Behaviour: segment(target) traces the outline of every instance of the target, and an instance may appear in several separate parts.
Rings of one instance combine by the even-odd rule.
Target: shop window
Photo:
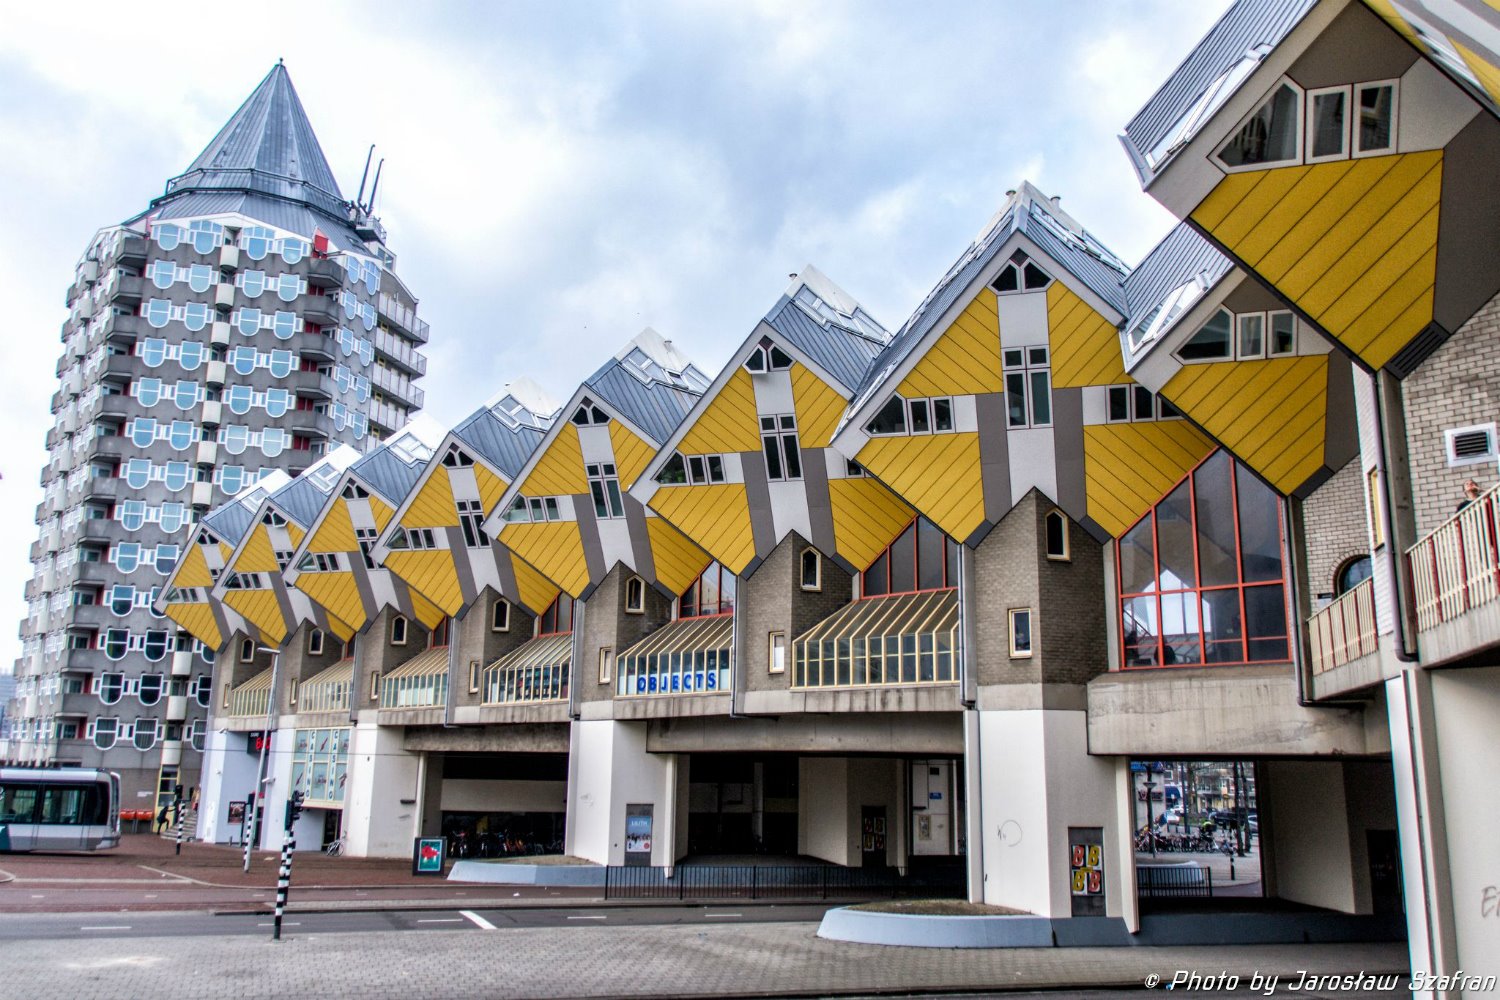
[[[1223,451],[1210,455],[1121,537],[1117,545],[1123,661],[1125,667],[1284,662],[1289,657],[1286,586],[1283,562],[1280,501],[1268,487]]]
[[[1011,658],[1028,658],[1032,656],[1032,609],[1010,609],[1008,613],[1009,637],[1009,654]]]

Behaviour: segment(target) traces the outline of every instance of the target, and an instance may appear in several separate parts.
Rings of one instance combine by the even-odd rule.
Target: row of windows
[[[511,523],[534,523],[553,522],[561,520],[560,497],[517,497],[510,508],[505,512],[504,520]]]
[[[192,698],[199,707],[208,707],[211,701],[211,678],[205,675],[193,678],[168,678],[160,674],[145,674],[135,677],[126,677],[123,673],[105,672],[91,678],[89,689],[104,705],[115,705],[125,697],[134,697],[144,706],[154,706],[165,696],[180,696]]]
[[[1187,341],[1176,352],[1179,359],[1185,362],[1206,362],[1226,360],[1248,360],[1292,356],[1296,354],[1297,344],[1295,320],[1292,312],[1285,310],[1233,314],[1221,308]]]
[[[196,523],[197,517],[193,510],[180,502],[171,502],[149,506],[142,500],[129,500],[118,503],[114,517],[127,531],[137,531],[147,523],[157,525],[162,532],[172,533],[178,531],[184,526]]]
[[[165,576],[169,574],[175,566],[180,554],[180,546],[171,544],[160,544],[153,547],[144,546],[136,542],[117,542],[110,548],[108,561],[121,573],[131,573],[141,566],[149,566],[159,574]],[[93,558],[82,557],[82,561],[99,561],[96,553]]]
[[[235,284],[246,297],[255,298],[268,291],[274,292],[280,300],[290,303],[309,289],[306,279],[291,273],[284,273],[277,275],[270,275],[264,271],[251,269],[240,272],[235,279]],[[197,291],[204,290],[193,287]]]
[[[1107,387],[1107,398],[1106,421],[1111,423],[1144,422],[1183,418],[1182,412],[1162,396],[1140,385],[1118,385]]]
[[[1290,80],[1282,79],[1265,102],[1236,131],[1215,156],[1229,170],[1259,168],[1276,165],[1323,162],[1395,152],[1399,81],[1385,80],[1304,91]]]
[[[181,723],[169,722],[151,718],[140,718],[131,723],[112,717],[102,717],[89,721],[84,730],[84,738],[91,740],[96,748],[103,750],[111,749],[123,741],[138,750],[145,751],[153,749],[159,740],[186,739],[193,750],[201,752],[203,748],[205,728],[203,720],[195,720],[184,730]],[[77,724],[59,720],[56,738],[65,739],[77,738]]]
[[[921,398],[906,398],[895,394],[880,410],[865,429],[872,435],[924,434],[953,431],[955,428],[952,399],[947,397]]]
[[[681,484],[700,485],[726,482],[726,461],[724,455],[718,454],[685,456],[680,453],[674,453],[663,466],[656,478],[657,482],[666,485],[677,485]]]

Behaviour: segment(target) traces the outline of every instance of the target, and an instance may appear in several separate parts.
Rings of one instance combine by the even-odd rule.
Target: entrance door
[[[861,806],[861,867],[866,868],[882,868],[887,866],[887,819],[885,806]]]
[[[1373,912],[1380,915],[1398,914],[1404,912],[1398,833],[1393,830],[1366,830],[1370,873]]]

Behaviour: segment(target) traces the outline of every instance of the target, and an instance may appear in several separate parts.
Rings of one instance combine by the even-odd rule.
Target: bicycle
[[[330,842],[324,849],[324,853],[330,857],[338,857],[342,855],[346,846],[344,837],[339,837]]]

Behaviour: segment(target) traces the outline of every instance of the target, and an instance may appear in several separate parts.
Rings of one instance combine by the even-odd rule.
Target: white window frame
[[[406,646],[409,640],[409,621],[404,615],[396,615],[391,618],[389,629],[389,644],[393,646]]]
[[[1445,458],[1448,468],[1461,468],[1494,462],[1500,443],[1497,439],[1497,425],[1494,421],[1488,423],[1464,426],[1447,429],[1444,432]],[[1460,458],[1455,455],[1455,439],[1462,434],[1487,433],[1491,447],[1482,455]]]
[[[307,639],[307,655],[312,656],[321,656],[324,651],[324,647],[325,639],[323,630],[319,628],[314,628],[309,631]]]
[[[239,649],[239,661],[242,663],[250,663],[254,661],[255,655],[255,643],[253,639],[246,638],[242,640]]]
[[[1298,334],[1296,314],[1290,310],[1269,310],[1266,314],[1265,338],[1266,358],[1295,357],[1298,352]],[[1290,317],[1291,322],[1292,339],[1290,351],[1275,351],[1274,346],[1274,338],[1273,334],[1276,318],[1282,316]]]
[[[783,631],[768,632],[768,674],[782,674],[786,672],[788,647],[787,640],[787,633]]]
[[[1350,117],[1350,154],[1353,159],[1397,153],[1399,147],[1399,136],[1398,129],[1400,105],[1400,79],[1392,79],[1362,82],[1354,85]],[[1361,95],[1366,91],[1379,89],[1388,87],[1392,89],[1390,141],[1388,146],[1364,151],[1359,145],[1359,112]]]
[[[1071,556],[1068,518],[1060,509],[1054,508],[1044,516],[1044,548],[1047,559],[1051,561],[1062,562],[1071,562]],[[1053,553],[1050,544],[1050,528],[1054,518],[1060,520],[1062,525],[1061,537],[1062,545],[1060,553]]]
[[[380,671],[372,671],[370,676],[369,699],[373,701],[378,701],[380,694],[380,686],[381,676]]]
[[[490,628],[491,632],[504,633],[509,632],[511,628],[511,603],[504,598],[500,598],[491,606],[491,617]]]
[[[1269,326],[1266,312],[1256,311],[1257,312],[1235,313],[1234,334],[1234,352],[1236,360],[1257,360],[1267,357],[1268,335]],[[1245,327],[1248,321],[1258,321],[1260,325],[1260,346],[1257,352],[1244,351]]]
[[[614,647],[610,646],[605,646],[600,648],[599,652],[597,678],[599,684],[607,684],[611,683],[615,658]]]
[[[775,414],[760,414],[760,435],[762,443],[762,456],[768,482],[802,482],[805,476],[804,457],[800,442],[800,433],[795,414],[779,413]],[[787,441],[788,437],[797,451],[798,474],[794,476],[789,474],[787,458],[788,454]],[[781,466],[781,476],[773,476],[767,452],[769,447],[775,447]],[[768,429],[765,425],[766,420],[774,425]],[[790,426],[786,425],[785,421],[790,421]]]
[[[822,573],[823,563],[822,554],[812,547],[805,547],[799,555],[798,569],[800,589],[805,592],[821,592],[823,588]],[[814,581],[811,585],[807,582],[805,569],[807,556],[812,556],[814,561]]]
[[[1227,173],[1232,173],[1270,169],[1303,163],[1304,143],[1307,117],[1306,110],[1306,90],[1289,78],[1284,76],[1277,79],[1253,106],[1251,111],[1242,117],[1219,141],[1212,155],[1213,166]],[[1295,149],[1290,159],[1232,166],[1224,162],[1220,157],[1223,150],[1239,133],[1244,127],[1279,90],[1284,85],[1291,89],[1297,96],[1298,125],[1294,132]]]
[[[288,691],[288,702],[290,706],[295,707],[297,703],[297,699],[299,688],[299,679],[295,677],[289,678]]]
[[[1015,659],[1031,658],[1034,653],[1034,620],[1033,609],[1028,608],[1013,608],[1008,610],[1008,641],[1010,658]],[[1023,649],[1019,648],[1016,641],[1016,622],[1023,616],[1026,622],[1027,646]]]
[[[1015,347],[1002,347],[1003,391],[1006,408],[1006,429],[1017,430],[1031,428],[1049,428],[1053,426],[1055,416],[1053,403],[1050,361],[1050,348],[1046,345],[1027,345]],[[1011,423],[1009,411],[1009,380],[1011,375],[1020,375],[1023,383],[1023,399],[1026,423]],[[1042,374],[1046,380],[1048,419],[1043,422],[1037,421],[1035,413],[1034,374]],[[1011,364],[1007,356],[1012,351],[1021,351],[1022,364],[1018,365]],[[1032,351],[1043,351],[1046,361],[1038,363],[1032,360]]]
[[[1352,86],[1346,84],[1335,86],[1311,89],[1304,92],[1302,151],[1303,155],[1302,162],[1309,164],[1340,161],[1351,158]],[[1338,152],[1315,157],[1312,152],[1314,139],[1315,119],[1313,112],[1317,98],[1331,95],[1342,95],[1344,102],[1344,116],[1342,142]]]
[[[624,609],[626,614],[643,614],[645,609],[645,592],[646,588],[645,581],[640,576],[631,576],[625,582],[625,592]]]
[[[616,464],[612,462],[590,463],[585,469],[596,518],[600,520],[617,520],[627,517],[623,501],[624,490],[619,478]],[[613,484],[614,490],[610,489]],[[602,505],[604,510],[600,511]]]
[[[481,681],[481,662],[475,659],[471,659],[468,664],[468,690],[470,694],[475,694],[479,692]]]

